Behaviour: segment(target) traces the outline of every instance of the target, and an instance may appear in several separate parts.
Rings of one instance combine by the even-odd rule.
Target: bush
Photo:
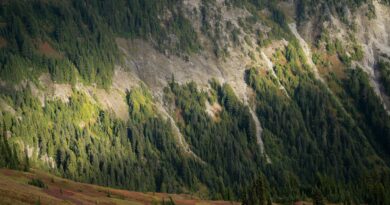
[[[30,185],[35,186],[41,188],[46,188],[44,189],[48,188],[47,186],[42,180],[37,178],[35,178],[31,179],[28,183]]]

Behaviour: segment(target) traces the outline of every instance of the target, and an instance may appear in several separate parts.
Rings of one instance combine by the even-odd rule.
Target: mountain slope
[[[2,165],[10,167],[11,162],[25,163],[26,159],[35,167],[79,181],[140,191],[190,193],[198,196],[219,199],[238,199],[255,178],[265,174],[270,199],[280,202],[288,202],[312,197],[318,190],[331,202],[386,204],[389,200],[390,123],[387,86],[389,53],[389,7],[387,1],[306,1],[166,0],[157,2],[133,0],[91,1],[18,0],[1,2],[0,17],[0,75],[1,133],[7,143],[13,147],[17,160],[4,159]]]

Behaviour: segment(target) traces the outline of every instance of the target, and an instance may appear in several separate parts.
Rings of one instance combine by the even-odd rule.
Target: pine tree
[[[28,172],[30,168],[30,164],[29,159],[27,152],[25,154],[25,162],[23,167],[23,171]]]
[[[325,205],[324,199],[322,194],[318,188],[317,187],[314,191],[313,196],[313,205]]]
[[[269,203],[270,199],[268,196],[268,193],[265,187],[265,180],[263,176],[260,176],[254,183],[244,194],[242,202],[243,205],[265,205]]]

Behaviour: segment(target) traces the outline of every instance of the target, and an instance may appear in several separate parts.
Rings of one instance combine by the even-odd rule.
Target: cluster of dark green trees
[[[0,9],[0,19],[4,25],[0,29],[0,36],[5,39],[7,43],[6,47],[1,49],[0,57],[1,59],[1,75],[2,79],[10,82],[18,82],[31,76],[36,77],[43,72],[49,72],[54,80],[61,82],[76,82],[77,72],[85,82],[90,83],[95,82],[103,86],[110,86],[111,78],[113,71],[113,63],[117,59],[118,53],[109,29],[94,16],[94,12],[83,3],[79,1],[50,2],[38,1],[27,1],[20,0],[4,3]],[[43,42],[47,42],[60,54],[55,57],[44,55],[39,51],[39,47]]]
[[[390,137],[389,128],[390,124],[389,117],[369,83],[367,75],[359,68],[347,70],[347,77],[342,79],[334,76],[341,89],[339,96],[335,97],[324,85],[314,78],[309,67],[305,65],[302,52],[292,41],[285,51],[277,51],[274,61],[276,64],[274,69],[278,79],[274,78],[270,73],[261,72],[257,69],[249,69],[246,77],[248,84],[257,92],[257,114],[264,128],[265,146],[274,162],[264,172],[271,186],[270,191],[274,199],[287,193],[292,197],[300,198],[311,195],[314,186],[330,201],[339,201],[359,203],[366,202],[376,204],[384,204],[389,202],[387,195],[389,181],[389,155],[388,148]],[[282,91],[279,84],[284,85],[286,92]],[[283,172],[274,169],[279,167]]]
[[[247,186],[249,187],[242,193],[242,204],[245,205],[272,205],[272,201],[271,200],[266,182],[266,181],[263,176],[261,176],[253,182],[251,186]]]
[[[4,167],[6,168],[27,171],[29,171],[30,167],[29,159],[27,156],[26,150],[21,151],[12,144],[14,143],[10,143],[8,139],[11,137],[11,132],[9,132],[6,128],[6,124],[9,123],[8,119],[9,120],[11,119],[8,113],[0,113],[0,118],[3,118],[2,127],[0,137],[0,167]]]
[[[5,136],[6,135],[5,133],[1,136],[0,143],[0,167],[4,167],[12,169],[18,169],[20,165],[16,150],[11,146]]]
[[[160,50],[179,55],[184,55],[191,52],[197,52],[200,48],[196,33],[189,22],[184,16],[181,7],[182,2],[177,0],[151,1],[138,0],[92,1],[86,1],[69,0],[60,2],[36,0],[32,1],[18,0],[4,2],[0,8],[0,37],[6,42],[4,47],[0,48],[0,78],[9,82],[18,82],[23,79],[34,77],[37,78],[43,72],[49,72],[54,80],[61,82],[69,82],[73,83],[77,81],[77,76],[80,76],[80,80],[86,83],[95,83],[106,88],[110,86],[115,62],[119,63],[119,53],[115,41],[115,37],[142,38],[150,41]],[[45,42],[49,43],[57,53],[56,55],[45,55],[39,52],[39,47]],[[172,16],[165,19],[159,18],[165,15],[169,11]]]
[[[382,61],[381,60],[378,64],[378,68],[380,75],[381,82],[387,95],[390,96],[390,62]]]
[[[45,107],[41,107],[40,103],[27,89],[22,92],[17,92],[3,96],[18,111],[16,115],[23,115],[21,119],[14,115],[6,118],[1,122],[3,129],[11,132],[13,137],[8,140],[16,145],[23,143],[34,149],[34,165],[46,168],[53,172],[75,180],[103,185],[143,191],[183,192],[184,186],[177,168],[183,163],[184,158],[177,148],[168,123],[153,113],[148,115],[143,111],[145,104],[141,104],[141,110],[134,111],[130,109],[131,120],[126,123],[114,118],[112,114],[102,110],[81,92],[75,90],[68,104],[60,101],[51,101],[46,103]],[[51,167],[40,159],[47,156],[55,160],[55,167]],[[133,102],[142,101],[145,96],[133,97],[137,91],[132,91],[129,95]],[[137,116],[142,116],[143,120],[137,120]],[[10,124],[4,120],[9,118]]]
[[[258,176],[258,167],[265,162],[260,153],[260,150],[256,142],[256,132],[254,123],[249,112],[249,109],[240,102],[229,85],[220,85],[214,81],[210,83],[212,88],[210,95],[209,93],[198,90],[194,82],[181,86],[174,82],[170,82],[170,87],[165,90],[166,99],[168,104],[174,107],[173,113],[179,112],[180,116],[175,120],[186,139],[191,146],[192,151],[206,163],[206,173],[198,172],[196,168],[191,170],[207,185],[212,192],[218,193],[217,197],[222,197],[226,199],[232,199],[239,195],[240,191],[244,188],[251,182],[252,178]],[[206,101],[219,103],[223,107],[222,111],[218,114],[218,119],[214,119],[206,113]]]

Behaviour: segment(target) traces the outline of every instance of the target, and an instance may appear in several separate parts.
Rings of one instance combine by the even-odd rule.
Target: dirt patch
[[[283,39],[284,40],[274,41],[263,50],[266,57],[270,58],[271,59],[276,51],[279,50],[284,50],[285,46],[289,45],[287,41]]]
[[[180,109],[176,107],[174,110],[174,115],[172,115],[176,118],[175,119],[176,122],[185,124],[185,122],[183,116],[183,111]]]
[[[112,88],[116,89],[124,93],[128,90],[130,90],[135,87],[138,87],[140,83],[140,81],[138,78],[128,71],[127,72],[124,68],[117,66],[115,69],[114,75],[113,78],[113,83]]]
[[[54,97],[55,99],[59,99],[64,102],[67,103],[69,102],[69,98],[71,97],[72,93],[72,86],[68,84],[54,84]]]
[[[41,75],[39,79],[39,84],[37,88],[34,84],[31,84],[32,92],[34,96],[39,98],[42,104],[43,107],[44,105],[46,100],[60,100],[65,103],[68,103],[71,96],[73,92],[72,87],[72,85],[68,84],[58,84],[52,81],[51,76],[47,73],[42,75]]]
[[[116,90],[111,89],[113,90],[108,91],[101,89],[97,89],[94,91],[97,98],[97,100],[105,110],[110,110],[119,118],[124,121],[127,121],[129,117],[129,113],[128,106],[126,103],[124,93],[121,93]]]
[[[63,58],[63,55],[59,52],[54,49],[48,42],[43,42],[45,43],[41,43],[38,48],[39,53],[40,53],[45,56],[51,58],[55,58],[59,59]]]
[[[326,56],[326,60],[331,63],[331,69],[336,75],[337,76],[342,79],[343,78],[345,78],[345,69],[344,71],[345,66],[343,64],[339,59],[337,55],[333,55],[329,56]]]
[[[72,197],[74,194],[73,192],[66,190],[64,190],[56,188],[57,189],[45,189],[44,192],[51,196],[52,196],[59,199],[69,201],[73,203],[78,205],[82,205],[84,204],[83,202]]]

